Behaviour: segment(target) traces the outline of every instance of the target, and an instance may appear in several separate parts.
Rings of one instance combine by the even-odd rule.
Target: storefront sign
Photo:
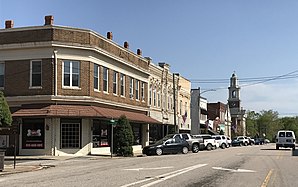
[[[22,148],[25,149],[44,149],[44,124],[24,124],[22,130]]]

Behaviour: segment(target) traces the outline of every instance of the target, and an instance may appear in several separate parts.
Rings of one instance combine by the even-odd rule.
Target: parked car
[[[247,137],[249,141],[248,145],[249,144],[250,145],[254,145],[255,143],[255,142],[254,138],[248,137]]]
[[[232,142],[232,146],[244,146],[242,145],[247,146],[249,143],[249,141],[247,137],[245,136],[239,136],[234,138],[233,138]]]
[[[278,131],[278,132],[276,136],[276,147],[277,151],[280,147],[288,148],[288,147],[293,149],[294,151],[295,149],[295,144],[296,140],[295,137],[295,133],[292,131],[285,130],[282,130]]]
[[[197,135],[193,135],[193,137],[198,138],[202,138],[204,143],[203,149],[205,149],[209,151],[213,149],[216,149],[216,144],[215,139],[213,139],[211,135],[207,134],[201,134]]]
[[[186,133],[178,133],[180,134],[175,134],[173,137],[175,138],[176,136],[180,136],[180,138],[186,140],[188,142],[189,146],[189,150],[192,150],[192,152],[196,153],[200,152],[198,151],[204,149],[204,143],[203,138],[196,138],[190,134]]]
[[[217,144],[218,142],[218,146],[222,148],[223,149],[227,148],[228,146],[229,148],[227,141],[227,139],[225,135],[214,135],[212,136],[215,140]]]
[[[255,138],[255,145],[263,145],[265,141],[264,138]]]
[[[176,135],[174,139],[172,134],[164,137],[163,139],[159,140],[153,144],[148,146],[145,146],[142,151],[142,153],[149,156],[150,155],[158,155],[174,153],[180,153],[187,154],[189,150],[189,145],[187,141],[183,139]]]

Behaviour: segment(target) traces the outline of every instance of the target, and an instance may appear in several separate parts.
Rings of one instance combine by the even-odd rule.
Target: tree
[[[3,93],[4,92],[0,91],[0,126],[10,126],[12,122],[12,118],[10,110]]]
[[[114,148],[113,152],[119,156],[133,156],[133,149],[132,147],[134,139],[133,134],[133,132],[130,124],[126,116],[122,115],[118,120],[117,124],[115,128],[114,135],[114,143],[113,148]]]

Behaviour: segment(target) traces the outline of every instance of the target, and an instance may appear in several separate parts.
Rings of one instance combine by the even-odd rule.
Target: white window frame
[[[93,73],[94,77],[93,75],[94,81],[94,86],[93,84],[94,87],[95,92],[96,91],[100,91],[100,65],[96,64],[94,64],[94,75]],[[95,85],[95,79],[97,79],[97,86],[96,84],[97,88],[96,89]],[[95,70],[97,70],[97,77],[95,74]]]
[[[151,107],[152,103],[152,86],[150,86],[149,91],[149,104]]]
[[[134,94],[133,96],[134,86],[134,78],[130,77],[130,81],[129,90],[130,88],[129,92],[129,96],[132,100],[133,98]]]
[[[135,84],[135,96],[136,100],[139,100],[140,98],[139,88],[140,86],[139,87],[140,81],[136,79]]]
[[[108,85],[109,79],[108,75],[109,73],[109,69],[107,67],[103,67],[103,74],[102,72],[103,76],[103,88],[102,88],[104,93],[108,93],[109,90]],[[106,87],[106,91],[105,89]]]
[[[80,87],[80,73],[81,75],[80,68],[80,61],[66,60],[63,61],[62,72],[62,84],[63,86],[61,87],[66,88],[79,89]],[[70,83],[69,87],[68,85],[65,85],[64,81],[65,71],[64,73],[65,66],[65,62],[70,62],[70,73],[69,71],[70,79]],[[78,74],[78,86],[74,86],[72,85],[72,81],[73,75],[76,75],[74,74]],[[73,70],[73,63],[78,63],[79,66],[78,73],[74,73]]]
[[[125,97],[125,75],[121,73],[120,76],[120,95],[123,97]]]
[[[0,71],[0,76],[3,76],[3,85],[2,87],[0,83],[0,89],[3,89],[5,85],[5,63],[4,62],[0,62],[0,65],[3,66],[3,72]]]
[[[31,60],[30,63],[30,88],[41,88],[42,86],[42,60]],[[40,74],[40,85],[33,86],[32,83],[33,85],[33,74]],[[33,72],[33,63],[35,62],[39,62],[40,64],[40,72]]]
[[[118,94],[118,72],[114,71],[113,74],[113,94],[116,95]]]
[[[157,105],[159,109],[161,106],[161,96],[160,89],[157,94]]]
[[[154,87],[153,92],[153,105],[155,108],[157,103],[156,92],[156,87]]]

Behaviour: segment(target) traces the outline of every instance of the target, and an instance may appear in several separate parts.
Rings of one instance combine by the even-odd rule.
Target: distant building
[[[246,135],[246,115],[245,110],[241,107],[240,92],[240,87],[238,81],[238,79],[235,73],[233,73],[231,78],[230,79],[230,85],[228,89],[229,95],[228,102],[231,114],[231,120],[232,122],[231,127],[231,131],[233,136],[240,135]]]
[[[228,105],[220,102],[216,102],[218,103],[208,103],[208,119],[210,122],[211,120],[213,125],[212,127],[213,131],[217,132],[218,133],[223,133],[224,135],[231,136],[231,119],[229,107]]]

